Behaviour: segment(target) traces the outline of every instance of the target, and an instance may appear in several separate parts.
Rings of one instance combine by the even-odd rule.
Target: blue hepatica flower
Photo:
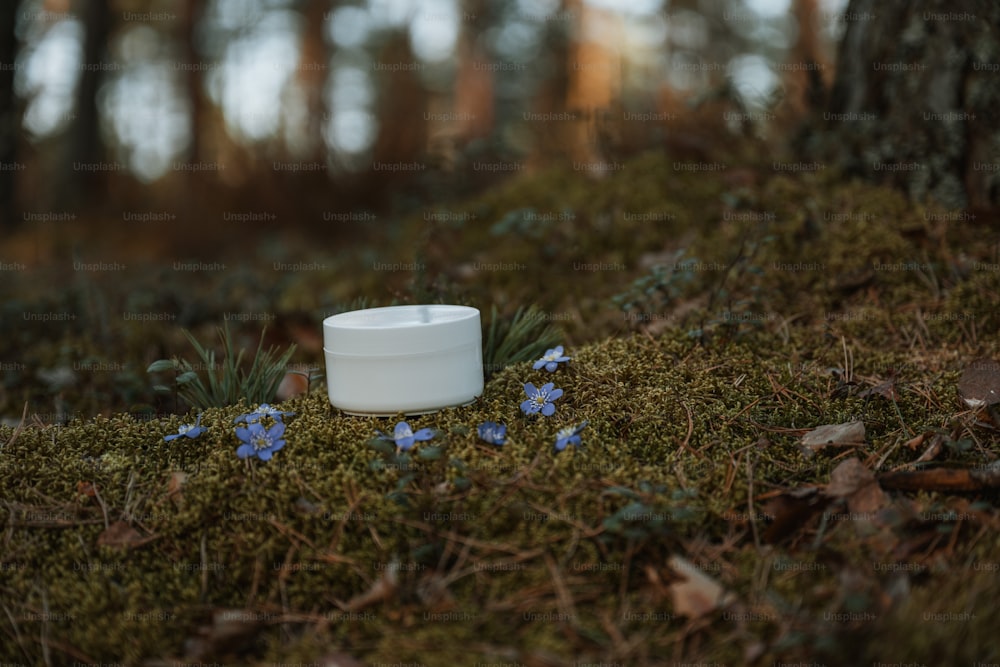
[[[193,439],[199,436],[207,430],[207,428],[200,425],[201,413],[197,417],[195,424],[184,424],[179,427],[177,433],[165,436],[164,437],[164,441],[170,441],[183,436]]]
[[[580,433],[587,425],[589,421],[585,421],[576,426],[564,428],[557,432],[555,444],[556,451],[562,451],[570,444],[579,447],[581,443]]]
[[[396,424],[393,435],[389,436],[377,430],[380,438],[395,443],[398,448],[405,451],[411,449],[416,441],[424,441],[432,439],[434,436],[432,429],[428,428],[423,428],[414,433],[407,422],[401,421]]]
[[[255,411],[238,416],[234,421],[234,423],[244,422],[250,424],[258,422],[264,417],[270,417],[277,422],[281,422],[284,416],[291,416],[295,414],[294,412],[284,412],[266,403],[262,403]]]
[[[537,389],[534,384],[529,382],[524,385],[524,389],[528,399],[522,402],[520,406],[521,410],[526,414],[535,414],[539,412],[545,416],[551,416],[555,411],[555,405],[552,403],[564,394],[562,388],[554,388],[554,384],[550,382]]]
[[[501,446],[505,444],[507,426],[488,421],[478,425],[478,434],[481,440],[493,445]]]
[[[554,372],[557,368],[559,363],[567,362],[571,357],[563,355],[564,349],[561,345],[553,349],[548,349],[545,355],[534,363],[533,368],[537,370],[543,367],[549,372]]]
[[[258,421],[248,422],[248,427],[239,427],[235,429],[237,437],[244,443],[236,451],[238,458],[245,459],[255,455],[262,460],[270,460],[275,452],[281,449],[286,443],[281,437],[284,433],[286,427],[283,422],[278,421],[266,430]]]

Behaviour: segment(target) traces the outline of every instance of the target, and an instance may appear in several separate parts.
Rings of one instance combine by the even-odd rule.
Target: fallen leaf
[[[935,433],[932,437],[930,442],[924,452],[913,463],[921,463],[928,462],[936,458],[942,452],[947,441],[946,436],[940,433]]]
[[[765,530],[762,536],[765,542],[772,544],[780,542],[798,530],[816,514],[824,510],[830,502],[829,498],[819,493],[820,489],[816,487],[804,487],[790,491],[783,492],[768,500],[763,506],[763,513],[774,517]]]
[[[859,398],[866,398],[877,395],[881,396],[891,401],[895,401],[897,398],[895,387],[896,377],[893,373],[888,379],[880,383],[862,391],[858,395]]]
[[[690,561],[678,555],[673,555],[670,559],[668,565],[683,579],[670,584],[670,591],[674,611],[678,614],[693,619],[699,618],[728,604],[733,599],[718,582],[706,575]]]
[[[95,497],[98,491],[99,487],[91,482],[87,481],[79,481],[77,484],[77,493],[84,496]]]
[[[184,503],[183,488],[186,483],[188,475],[182,471],[171,471],[167,483],[167,490],[165,497],[170,499],[177,507],[183,507]]]
[[[352,598],[347,602],[340,605],[343,610],[349,612],[355,612],[377,603],[388,599],[395,595],[398,588],[398,563],[394,561],[379,579],[375,581],[368,590]]]
[[[958,392],[960,396],[969,407],[975,409],[995,404],[1000,402],[1000,362],[986,358],[980,358],[970,363],[964,370],[958,382]]]
[[[297,371],[287,371],[280,383],[275,395],[275,398],[279,403],[299,395],[307,393],[309,388],[309,379],[307,374]]]
[[[930,435],[930,432],[925,432],[914,437],[910,440],[906,442],[904,446],[913,451],[916,451],[921,445],[927,436]]]
[[[348,654],[337,652],[325,654],[316,661],[319,667],[365,667],[364,664]]]
[[[252,648],[268,615],[247,609],[231,609],[221,608],[213,610],[211,623],[197,628],[197,635],[186,640],[184,645],[187,658],[200,660],[245,653]]]
[[[862,462],[854,457],[840,463],[831,473],[831,480],[825,491],[826,495],[833,498],[846,500],[849,510],[852,514],[873,514],[883,507],[887,501],[887,497],[880,487],[873,472],[864,466]]]
[[[801,442],[805,456],[811,456],[816,452],[828,446],[855,446],[864,444],[865,434],[864,422],[859,420],[839,424],[823,425],[816,428],[803,435]]]
[[[140,547],[156,539],[157,535],[143,536],[125,521],[119,520],[109,525],[99,536],[97,542],[97,546],[105,546],[124,549]]]

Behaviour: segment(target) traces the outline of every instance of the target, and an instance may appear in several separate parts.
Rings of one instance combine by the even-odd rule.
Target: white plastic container
[[[400,413],[412,415],[433,413],[443,408],[468,404],[482,393],[484,384],[482,361],[482,335],[479,310],[473,307],[450,305],[407,305],[358,310],[330,316],[324,320],[324,349],[329,400],[333,406],[349,414],[372,416],[390,416]]]

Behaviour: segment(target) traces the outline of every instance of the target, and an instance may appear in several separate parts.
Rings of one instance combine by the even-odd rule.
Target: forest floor
[[[599,180],[564,168],[520,178],[485,195],[360,229],[321,248],[285,234],[257,234],[252,259],[199,250],[143,269],[80,271],[63,264],[11,276],[5,303],[0,396],[0,522],[0,656],[17,664],[340,664],[507,665],[967,664],[1000,662],[994,615],[1000,571],[996,414],[961,400],[1000,386],[1000,371],[981,360],[998,356],[999,227],[827,173],[772,173],[748,160],[715,174],[685,170],[667,156],[648,154]],[[162,439],[197,416],[171,394],[156,394],[146,367],[157,358],[191,356],[182,328],[206,343],[229,320],[242,346],[253,347],[265,322],[270,344],[296,343],[295,367],[322,370],[321,319],[362,304],[460,302],[507,316],[530,304],[560,332],[570,360],[551,374],[524,362],[495,370],[476,403],[409,420],[413,428],[435,428],[437,436],[402,457],[372,440],[396,421],[346,416],[329,406],[323,385],[284,403],[287,445],[270,462],[238,460],[233,420],[255,406],[207,408],[199,438]],[[523,416],[524,384],[551,381],[565,391],[552,418]],[[508,425],[508,443],[498,447],[478,440],[475,427],[487,419]],[[585,421],[581,446],[553,451],[557,431]],[[50,252],[71,260],[82,248],[71,238]]]

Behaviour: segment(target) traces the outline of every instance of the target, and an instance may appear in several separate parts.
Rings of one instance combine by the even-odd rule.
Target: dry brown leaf
[[[732,600],[732,596],[727,594],[723,586],[705,574],[691,562],[681,556],[675,555],[670,558],[668,565],[684,579],[671,583],[670,590],[674,611],[678,614],[693,619],[697,619],[715,610],[727,605]]]
[[[764,541],[771,544],[778,543],[797,531],[804,525],[816,514],[824,510],[831,500],[820,494],[818,487],[803,487],[778,494],[768,500],[763,507],[764,514],[774,517],[763,533]]]
[[[398,588],[398,577],[396,563],[392,563],[380,578],[373,583],[369,590],[352,598],[341,606],[344,611],[355,612],[394,596]]]
[[[856,446],[864,443],[865,435],[865,429],[863,421],[858,420],[839,424],[822,425],[803,435],[801,442],[805,456],[811,456],[816,452],[828,446]]]
[[[77,484],[77,494],[96,498],[99,488],[96,484],[88,481],[79,481]]]
[[[275,395],[276,401],[281,402],[302,394],[307,393],[309,388],[309,378],[307,374],[299,371],[287,371],[280,383]]]
[[[97,542],[97,546],[105,546],[124,549],[140,547],[156,539],[157,535],[143,536],[125,521],[119,520],[109,525],[99,536]]]
[[[980,358],[970,363],[963,371],[958,383],[958,393],[969,407],[975,409],[995,404],[1000,402],[1000,362],[986,358]]]
[[[914,437],[903,445],[912,451],[916,451],[921,445],[926,438],[932,432],[925,432]]]
[[[851,458],[842,462],[832,471],[830,484],[826,487],[825,494],[829,497],[846,500],[849,511],[853,514],[872,514],[884,507],[887,501],[887,497],[880,487],[872,471],[865,467],[861,461],[855,458]]]
[[[324,655],[316,661],[319,667],[365,667],[364,664],[348,654],[340,652],[332,652]]]
[[[246,609],[232,609],[220,608],[213,610],[211,624],[199,627],[196,636],[191,637],[185,641],[185,653],[188,658],[204,660],[218,656],[244,653],[252,647],[269,615]]]
[[[183,492],[183,488],[186,483],[188,475],[182,471],[171,471],[168,481],[166,497],[170,499],[179,507],[183,507],[184,501]]]
[[[947,439],[942,433],[935,433],[931,439],[926,449],[914,463],[923,463],[933,460],[939,456],[944,449]]]
[[[862,391],[858,394],[858,398],[867,398],[872,396],[879,395],[888,400],[894,401],[898,398],[895,387],[896,377],[893,373],[887,380]]]

